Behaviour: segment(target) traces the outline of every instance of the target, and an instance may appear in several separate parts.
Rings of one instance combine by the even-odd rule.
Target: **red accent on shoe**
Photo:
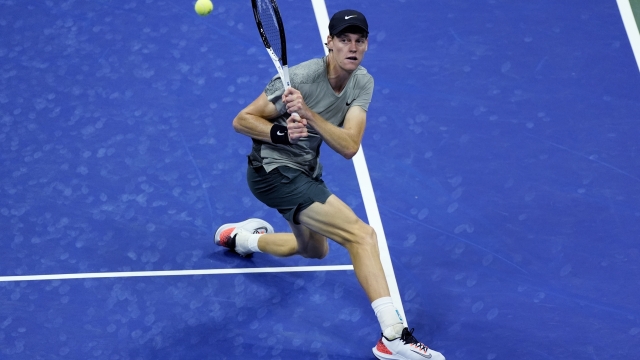
[[[235,229],[235,227],[231,227],[225,230],[220,233],[220,246],[228,247],[227,242],[231,239],[231,235],[232,233]]]
[[[392,355],[392,352],[386,347],[382,341],[382,339],[380,339],[377,344],[376,346],[376,350],[381,353],[387,354],[388,355]]]

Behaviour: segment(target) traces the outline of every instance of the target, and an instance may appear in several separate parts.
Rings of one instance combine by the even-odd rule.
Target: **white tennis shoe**
[[[214,237],[215,244],[221,246],[229,248],[242,256],[247,256],[253,253],[253,252],[248,245],[249,236],[253,234],[261,234],[274,233],[274,230],[272,226],[264,220],[255,218],[253,218],[237,223],[231,223],[225,224],[219,227]]]
[[[410,331],[405,327],[402,332],[401,336],[391,341],[382,336],[376,345],[372,350],[374,354],[378,359],[385,360],[423,360],[427,359],[432,360],[445,360],[445,357],[440,353],[429,348],[424,344],[418,341],[413,335],[413,329]]]

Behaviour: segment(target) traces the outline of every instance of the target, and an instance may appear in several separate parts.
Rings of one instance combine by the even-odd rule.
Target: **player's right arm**
[[[271,142],[270,134],[270,130],[273,125],[271,120],[275,118],[279,115],[275,105],[268,100],[264,92],[262,94],[240,112],[233,120],[233,129],[237,132],[255,139],[267,142]]]
[[[271,129],[273,126],[273,120],[280,115],[275,105],[269,101],[264,91],[262,94],[240,112],[233,120],[233,129],[237,132],[255,139],[267,142],[272,142],[271,135]],[[305,126],[307,122],[296,117],[291,116],[287,122],[287,126],[289,130],[288,136],[291,143],[296,143],[300,138],[308,136]]]

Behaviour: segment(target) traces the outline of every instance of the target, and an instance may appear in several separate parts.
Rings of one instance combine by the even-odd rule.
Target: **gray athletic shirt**
[[[371,100],[374,84],[373,78],[361,65],[353,72],[346,86],[340,94],[336,94],[331,87],[326,74],[327,69],[326,57],[304,62],[290,68],[290,78],[292,87],[300,91],[307,106],[329,122],[337,126],[342,126],[347,112],[351,106],[358,106],[367,111]],[[314,177],[320,176],[322,170],[322,166],[319,161],[319,151],[323,140],[313,128],[308,127],[309,136],[292,145],[273,144],[254,139],[252,152],[249,156],[251,167],[263,166],[267,172],[283,165],[299,169]],[[264,91],[269,100],[273,102],[281,115],[274,119],[275,124],[286,125],[286,120],[290,115],[286,112],[286,108],[282,101],[283,86],[278,74],[270,82]]]

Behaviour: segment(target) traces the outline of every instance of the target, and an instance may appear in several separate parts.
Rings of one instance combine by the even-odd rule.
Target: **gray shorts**
[[[311,205],[316,202],[324,203],[332,194],[320,177],[314,178],[297,169],[285,166],[281,166],[268,172],[262,167],[255,167],[248,166],[247,173],[247,181],[250,189],[256,198],[269,207],[277,209],[284,218],[299,225],[298,214]]]

